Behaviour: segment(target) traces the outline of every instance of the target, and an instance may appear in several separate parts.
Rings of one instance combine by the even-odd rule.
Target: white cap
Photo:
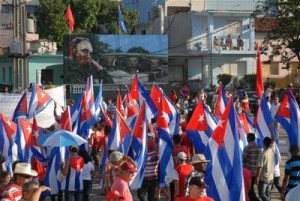
[[[179,152],[177,155],[177,158],[182,160],[186,160],[187,158],[187,154],[186,156],[185,152],[181,151],[183,152]]]

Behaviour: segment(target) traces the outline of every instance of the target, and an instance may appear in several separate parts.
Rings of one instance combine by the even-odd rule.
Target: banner
[[[0,93],[0,112],[10,118],[12,118],[13,113],[17,105],[23,94],[24,93]],[[50,127],[54,122],[55,124],[54,111],[54,104],[53,102],[47,106],[41,113],[36,116],[37,122],[39,126],[45,128]],[[62,111],[61,106],[65,107],[66,103],[65,90],[65,85],[61,86],[45,90],[57,104],[57,114],[60,114]],[[28,104],[31,96],[31,93],[29,91],[28,96]]]

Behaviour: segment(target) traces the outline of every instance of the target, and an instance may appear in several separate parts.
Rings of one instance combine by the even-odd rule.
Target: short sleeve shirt
[[[124,201],[132,201],[133,199],[130,191],[128,187],[128,183],[119,177],[117,177],[113,184],[111,188],[111,190],[115,190],[119,192],[121,196],[125,197],[124,198]]]

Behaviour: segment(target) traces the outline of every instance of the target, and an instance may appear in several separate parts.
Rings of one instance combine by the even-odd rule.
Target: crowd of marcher
[[[162,188],[159,184],[159,154],[158,135],[154,125],[150,125],[147,134],[147,157],[143,182],[136,193],[140,201],[153,201],[160,200],[162,196],[171,201],[208,201],[213,200],[205,191],[209,187],[205,182],[205,173],[206,167],[209,162],[203,153],[196,153],[192,143],[185,131],[187,125],[199,100],[203,101],[212,113],[217,103],[217,93],[212,95],[211,110],[207,102],[208,95],[203,88],[192,99],[188,87],[185,83],[182,88],[172,90],[169,97],[181,114],[180,132],[172,135],[173,143],[172,155],[175,169],[179,177]],[[68,148],[69,157],[60,162],[58,178],[65,181],[65,190],[51,196],[51,200],[64,200],[89,201],[89,197],[92,181],[98,178],[101,182],[101,194],[105,195],[107,200],[117,200],[132,201],[132,196],[129,185],[137,171],[137,165],[133,159],[116,150],[107,150],[107,144],[111,129],[111,126],[100,120],[93,127],[88,140],[88,150],[81,149],[75,145]],[[280,172],[278,162],[275,156],[274,136],[263,138],[263,150],[257,144],[255,134],[249,133],[246,138],[248,143],[243,150],[243,171],[245,192],[245,200],[255,201],[260,200],[267,201],[271,200],[271,191],[274,185],[281,194],[283,200],[296,194],[293,189],[299,188],[300,178],[300,164],[299,147],[294,144],[290,145],[291,158],[286,162],[284,179],[280,185]],[[51,191],[51,187],[44,186],[41,177],[30,164],[19,161],[14,163],[12,174],[1,169],[0,182],[1,200],[44,200],[43,191]],[[234,94],[227,91],[227,97],[234,98],[237,113],[255,113],[258,108],[251,108],[249,102],[247,93],[242,88],[238,88]],[[272,92],[269,96],[271,113],[274,118],[280,104],[279,97]],[[112,120],[116,111],[113,99],[109,99],[101,105]],[[105,152],[109,154],[107,163],[102,163]],[[58,126],[52,125],[47,131],[54,131]],[[274,122],[270,127],[271,131],[274,125],[278,129],[278,123]],[[55,118],[59,121],[59,116],[54,109]],[[70,107],[75,101],[69,101]],[[4,162],[3,156],[0,162]],[[257,195],[255,190],[257,184]]]

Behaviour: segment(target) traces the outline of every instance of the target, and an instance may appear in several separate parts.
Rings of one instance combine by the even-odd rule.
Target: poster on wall
[[[164,35],[93,35],[89,34],[81,35],[64,35],[63,53],[64,55],[64,84],[85,84],[87,76],[93,75],[94,82],[97,84],[103,79],[103,84],[131,84],[135,76],[136,72],[138,72],[140,82],[145,83],[168,83],[168,38]]]

